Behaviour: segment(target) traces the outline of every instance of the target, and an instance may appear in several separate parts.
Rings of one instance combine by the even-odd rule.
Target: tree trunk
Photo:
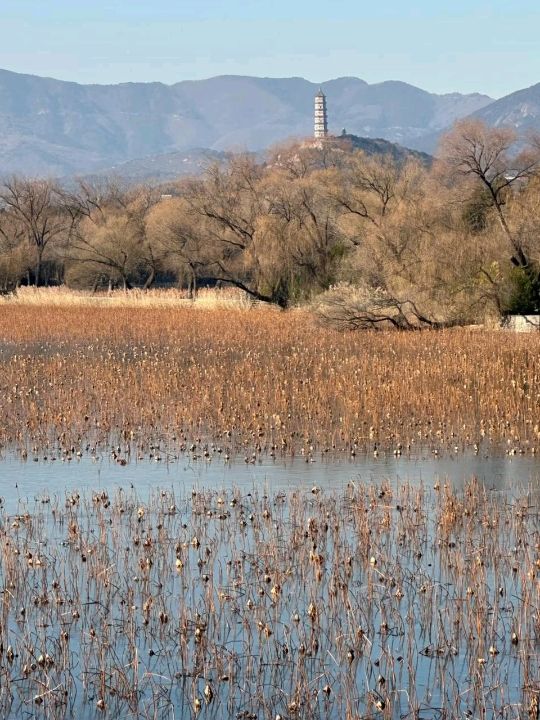
[[[147,290],[150,289],[154,282],[156,273],[155,272],[155,268],[152,267],[143,287],[143,290]]]
[[[124,274],[122,274],[122,286],[124,291],[132,290],[132,286],[128,279],[128,277]]]
[[[274,290],[272,300],[282,309],[286,309],[289,305],[289,287],[287,281],[281,279],[278,285]]]
[[[37,249],[37,258],[35,268],[35,286],[40,288],[41,284],[41,273],[42,263],[43,249],[39,247]]]
[[[520,244],[516,239],[511,231],[504,214],[501,205],[501,201],[497,196],[490,184],[489,187],[498,217],[501,226],[515,252],[514,256],[517,266],[524,268],[528,267],[529,261],[524,252]]]

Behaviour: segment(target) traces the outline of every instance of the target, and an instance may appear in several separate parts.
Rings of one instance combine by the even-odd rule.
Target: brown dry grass
[[[165,308],[187,306],[204,309],[228,308],[239,309],[250,309],[254,304],[253,300],[243,291],[230,287],[200,289],[195,299],[190,301],[187,291],[172,288],[147,290],[133,289],[128,291],[116,290],[92,294],[86,291],[73,290],[63,287],[48,287],[44,288],[22,287],[15,292],[0,296],[0,307],[18,305],[29,306],[90,307],[130,307]]]
[[[491,442],[502,443],[511,451],[531,451],[539,441],[540,336],[460,331],[447,332],[342,334],[316,326],[306,312],[281,312],[269,308],[259,313],[227,308],[201,312],[188,307],[103,307],[14,303],[0,306],[0,390],[1,394],[0,441],[5,444],[32,444],[39,448],[55,445],[70,449],[107,442],[134,441],[144,453],[151,444],[161,443],[173,451],[196,444],[195,452],[202,452],[205,442],[213,441],[227,453],[242,452],[249,459],[261,453],[340,451],[372,450],[375,443],[398,451],[424,444],[432,450],[479,445],[489,451]]]

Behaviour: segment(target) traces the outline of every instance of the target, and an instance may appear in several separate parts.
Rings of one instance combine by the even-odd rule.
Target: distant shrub
[[[431,326],[436,324],[423,316],[413,302],[409,300],[401,300],[391,295],[382,288],[359,287],[348,283],[339,283],[317,297],[312,306],[312,310],[320,320],[338,329],[344,330],[371,329],[411,329]]]
[[[523,315],[536,314],[540,312],[540,276],[538,270],[532,268],[514,267],[510,272],[508,297],[504,309],[507,314],[521,314]]]

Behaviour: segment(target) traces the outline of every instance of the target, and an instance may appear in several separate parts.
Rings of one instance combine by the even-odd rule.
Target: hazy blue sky
[[[82,82],[161,81],[167,83],[222,74],[243,74],[279,77],[297,75],[316,81],[352,74],[371,82],[393,79],[403,80],[433,91],[482,91],[497,97],[540,81],[540,3],[536,0],[411,0],[369,0],[183,0],[0,0],[0,68]]]

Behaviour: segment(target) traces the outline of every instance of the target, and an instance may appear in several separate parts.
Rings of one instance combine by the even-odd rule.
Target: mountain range
[[[495,101],[483,94],[433,94],[403,82],[391,81],[371,85],[356,77],[343,77],[317,85],[301,78],[261,78],[238,76],[222,76],[200,81],[185,81],[172,85],[157,83],[127,83],[115,85],[86,85],[0,70],[0,175],[19,173],[28,175],[65,176],[97,173],[112,168],[144,175],[144,165],[166,165],[172,173],[175,167],[196,169],[208,154],[236,151],[259,151],[290,138],[303,138],[312,134],[313,97],[320,86],[327,96],[330,133],[341,134],[343,127],[350,134],[370,138],[380,138],[418,150],[433,152],[440,134],[457,119],[472,115],[494,125],[508,124],[520,128],[540,128],[540,84]]]

